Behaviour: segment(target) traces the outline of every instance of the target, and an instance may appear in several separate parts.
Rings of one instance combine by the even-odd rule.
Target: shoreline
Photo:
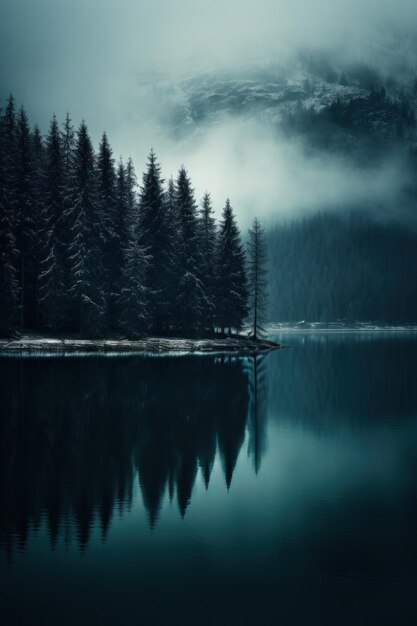
[[[255,354],[264,354],[272,350],[280,349],[282,345],[276,342],[264,339],[254,339],[242,336],[218,337],[204,339],[160,337],[149,337],[137,340],[119,339],[92,339],[60,338],[41,336],[24,335],[15,339],[0,339],[0,356],[30,356],[107,355],[130,355],[153,354],[158,355],[179,353],[184,354],[232,354],[244,356],[249,356]]]

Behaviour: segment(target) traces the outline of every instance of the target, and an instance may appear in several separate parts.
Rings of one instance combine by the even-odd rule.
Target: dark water
[[[198,357],[0,359],[1,436],[0,479],[0,622],[5,625],[118,624],[228,624],[413,625],[417,623],[417,339],[411,334],[292,335],[284,337],[290,347],[257,361],[208,356]]]

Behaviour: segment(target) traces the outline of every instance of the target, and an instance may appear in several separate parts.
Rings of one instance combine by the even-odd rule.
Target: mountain
[[[312,146],[357,154],[361,150],[388,148],[388,144],[412,146],[416,143],[417,73],[410,71],[400,77],[379,71],[365,64],[332,63],[324,54],[300,53],[290,62],[283,64],[277,62],[215,72],[203,71],[173,79],[162,75],[152,88],[157,100],[164,103],[160,113],[160,123],[178,137],[185,137],[207,124],[215,124],[225,116],[242,116],[255,117],[277,130],[293,135],[304,135]]]

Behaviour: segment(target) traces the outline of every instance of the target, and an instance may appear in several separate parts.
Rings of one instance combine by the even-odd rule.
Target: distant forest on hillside
[[[267,241],[270,259],[270,319],[274,321],[370,321],[417,323],[417,232],[408,226],[391,223],[379,223],[353,213],[349,215],[319,214],[267,230]]]

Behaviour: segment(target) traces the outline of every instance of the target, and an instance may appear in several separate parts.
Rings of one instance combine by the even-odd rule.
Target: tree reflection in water
[[[10,560],[16,543],[22,550],[26,545],[29,533],[47,522],[51,546],[55,546],[59,536],[70,542],[74,534],[81,550],[87,545],[93,527],[98,524],[104,541],[115,511],[122,513],[131,507],[134,481],[138,479],[151,526],[156,524],[165,493],[177,501],[179,512],[183,518],[191,499],[196,476],[200,470],[207,489],[216,455],[220,457],[226,483],[229,489],[247,428],[249,432],[249,449],[256,473],[259,468],[265,438],[258,390],[264,366],[255,359],[241,359],[223,356],[179,357],[32,359],[5,359],[0,362],[2,399],[0,481],[0,541]]]

